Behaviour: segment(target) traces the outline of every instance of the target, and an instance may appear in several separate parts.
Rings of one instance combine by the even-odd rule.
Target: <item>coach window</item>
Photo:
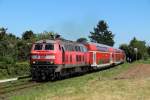
[[[81,51],[84,52],[83,46],[82,48],[81,46]]]
[[[83,62],[84,60],[84,54],[83,56]]]
[[[70,51],[70,45],[68,45],[68,51]]]
[[[84,52],[84,47],[82,47],[82,52]]]
[[[81,51],[80,46],[78,46],[78,51],[82,52]]]
[[[87,50],[84,46],[83,50],[84,48],[84,52],[87,52]]]
[[[83,52],[83,47],[81,46],[80,50],[81,48],[81,52]]]
[[[79,51],[82,52],[81,47],[80,45],[79,47]]]
[[[69,51],[73,51],[71,49],[71,45],[68,45],[69,49]]]
[[[76,60],[78,63],[78,55],[76,55]]]
[[[67,52],[67,45],[65,45],[65,49]]]
[[[75,51],[75,46],[72,45],[72,51]]]
[[[69,51],[68,45],[66,45],[66,50]]]
[[[79,61],[81,61],[81,55],[79,55]]]
[[[73,46],[71,44],[71,51],[73,51]]]
[[[65,45],[65,50],[68,51],[67,45]]]
[[[69,51],[69,46],[67,44],[67,51]]]
[[[66,54],[66,62],[68,62],[68,56]]]
[[[73,46],[72,44],[71,47],[71,51],[74,51]]]
[[[72,55],[70,55],[70,62],[72,62]]]
[[[76,45],[75,47],[75,51],[78,51],[78,49]]]
[[[45,46],[45,50],[54,50],[54,44],[46,44]]]

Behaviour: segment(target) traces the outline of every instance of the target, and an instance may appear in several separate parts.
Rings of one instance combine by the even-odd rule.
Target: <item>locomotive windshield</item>
[[[35,44],[34,50],[42,50],[42,46],[44,45],[40,44]]]
[[[54,50],[54,45],[49,43],[50,44],[46,44],[45,46],[45,50]]]
[[[48,43],[44,45],[42,44],[35,44],[34,49],[35,50],[54,50],[54,44]]]

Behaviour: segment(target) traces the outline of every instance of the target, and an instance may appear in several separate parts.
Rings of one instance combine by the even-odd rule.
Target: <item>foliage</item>
[[[24,61],[29,60],[30,52],[32,45],[32,43],[28,43],[27,41],[18,41],[16,45],[17,51],[17,56],[18,54],[17,59],[17,60]]]
[[[30,67],[28,62],[13,63],[8,62],[10,63],[4,62],[0,62],[0,78],[13,77],[18,76],[29,75],[30,73]],[[11,62],[11,59],[10,60]]]
[[[108,30],[108,26],[106,22],[103,20],[101,22],[100,20],[96,28],[94,28],[94,32],[90,32],[91,34],[89,37],[91,41],[91,42],[95,42],[108,45],[111,46],[113,46],[115,42],[114,42],[113,38],[114,40],[114,34],[110,31]]]
[[[140,59],[146,57],[147,54],[148,56],[147,50],[146,43],[147,42],[138,40],[134,37],[130,42],[129,46],[133,48],[137,48],[138,51],[137,54],[138,52],[137,59]]]
[[[30,40],[30,39],[34,38],[35,35],[32,30],[28,30],[30,31],[25,31],[22,35],[22,39],[26,40]]]
[[[76,41],[80,43],[83,42],[87,42],[87,39],[83,37],[80,38],[76,40]]]
[[[7,28],[2,27],[1,29],[0,27],[0,40],[2,40],[6,34],[6,32]]]
[[[29,63],[28,65],[26,64],[18,65],[17,62],[26,61],[28,60],[31,47],[31,43],[29,43],[29,40],[27,40],[21,39],[17,37],[11,33],[7,33],[6,29],[4,28],[0,28],[1,32],[0,49],[0,74],[1,72],[0,77],[4,76],[2,77],[6,77],[13,76],[24,74],[28,71],[24,70],[27,68],[29,68]],[[25,68],[22,68],[23,67]],[[21,68],[23,69],[20,69]],[[29,74],[29,71],[28,72]]]
[[[57,34],[53,32],[49,32],[45,31],[39,34],[36,34],[36,40],[47,39],[55,39],[55,37],[59,34]]]
[[[147,49],[147,51],[150,57],[150,46],[148,46]]]
[[[119,48],[125,51],[127,60],[129,60],[133,61],[137,59],[139,60],[140,59],[147,59],[148,57],[148,52],[146,51],[148,51],[146,46],[146,42],[144,41],[137,40],[135,37],[130,41],[129,45],[125,44],[120,45],[120,47]],[[138,51],[136,53],[135,49],[136,47]]]

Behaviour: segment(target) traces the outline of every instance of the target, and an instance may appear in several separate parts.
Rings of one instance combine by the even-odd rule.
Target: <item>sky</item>
[[[27,30],[31,30],[36,33],[39,33],[45,31],[51,31],[59,33],[63,37],[70,40],[75,40],[81,37],[87,37],[91,34],[90,33],[100,20],[105,20],[109,26],[109,30],[113,32],[114,35],[115,33],[114,41],[115,39],[115,47],[119,47],[120,44],[125,43],[129,43],[129,42],[133,37],[137,37],[137,39],[144,40],[149,44],[150,44],[150,0],[0,0],[0,27],[4,27],[8,28],[8,32],[10,32],[16,35],[17,36],[21,37],[22,33],[26,31]]]

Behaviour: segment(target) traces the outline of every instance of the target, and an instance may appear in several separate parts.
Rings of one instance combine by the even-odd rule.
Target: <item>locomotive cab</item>
[[[49,40],[43,40],[39,41],[33,44],[31,51],[30,61],[31,69],[32,79],[35,80],[41,80],[39,79],[46,80],[44,79],[48,76],[49,78],[49,76],[53,77],[54,73],[53,73],[56,69],[58,65],[60,65],[62,61],[61,62],[60,56],[61,58],[62,54],[61,48],[59,44],[59,41]]]

